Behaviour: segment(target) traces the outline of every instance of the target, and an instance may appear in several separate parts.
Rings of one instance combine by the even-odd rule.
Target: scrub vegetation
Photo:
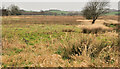
[[[119,55],[118,35],[117,28],[118,24],[116,23],[118,16],[103,16],[98,18],[98,22],[97,19],[95,24],[91,24],[91,22],[86,20],[84,17],[80,16],[48,16],[36,15],[32,16],[25,15],[27,16],[20,15],[22,16],[2,16],[2,67],[52,67],[118,67],[119,65],[118,60],[120,53]],[[107,21],[107,20],[113,20],[108,22]]]

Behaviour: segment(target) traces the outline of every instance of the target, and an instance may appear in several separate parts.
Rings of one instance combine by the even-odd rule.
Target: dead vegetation
[[[77,26],[81,28],[83,33],[92,33],[96,34],[99,33],[103,33],[112,31],[112,28],[107,27],[103,25],[99,25],[95,24],[93,25],[78,25],[80,26]]]

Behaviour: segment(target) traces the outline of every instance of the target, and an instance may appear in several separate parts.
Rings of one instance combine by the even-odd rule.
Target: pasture
[[[52,67],[117,67],[119,66],[118,61],[119,53],[118,48],[118,34],[117,29],[118,21],[117,23],[118,17],[119,16],[101,16],[98,20],[93,26],[91,23],[91,21],[87,20],[81,16],[42,16],[37,15],[31,16],[26,15],[28,16],[2,16],[2,67]]]

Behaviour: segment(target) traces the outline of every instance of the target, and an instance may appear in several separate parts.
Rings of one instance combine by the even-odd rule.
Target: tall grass
[[[87,24],[85,27],[78,26],[76,20],[80,18],[83,19],[82,17],[74,16],[75,17],[70,16],[66,16],[62,18],[64,16],[28,16],[18,16],[20,17],[16,17],[17,19],[16,21],[14,17],[9,17],[3,18],[2,33],[2,67],[13,67],[11,66],[23,67],[27,66],[32,67],[36,66],[39,67],[112,67],[117,67],[119,66],[118,61],[119,53],[118,48],[119,50],[118,41],[118,34],[115,30],[105,26],[100,26],[101,29],[95,25],[90,27],[90,26],[86,28]],[[41,22],[48,22],[48,24],[44,24]],[[89,32],[89,33],[82,32],[85,31],[85,30]],[[69,25],[66,23],[70,23]],[[47,20],[44,19],[48,18],[47,19]],[[55,20],[52,19],[56,18],[55,19]],[[8,19],[6,20],[3,19]]]

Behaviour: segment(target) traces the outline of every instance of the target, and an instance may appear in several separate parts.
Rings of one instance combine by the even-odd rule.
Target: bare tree
[[[109,2],[106,0],[103,1],[99,0],[93,0],[89,2],[88,2],[84,8],[82,12],[83,12],[83,16],[87,18],[85,19],[92,19],[92,21],[93,19],[92,24],[94,24],[97,18],[101,15],[108,12],[107,5],[108,7]]]
[[[11,15],[21,15],[21,12],[18,6],[14,5],[12,5],[8,7],[9,10]]]

